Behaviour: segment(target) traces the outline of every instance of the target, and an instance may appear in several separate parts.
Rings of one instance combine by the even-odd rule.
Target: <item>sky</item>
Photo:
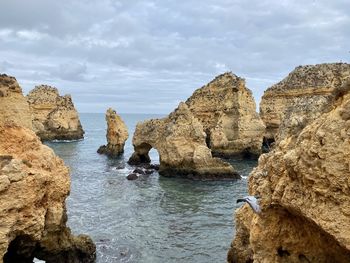
[[[26,94],[37,85],[42,84],[56,86],[62,94],[70,93],[79,112],[105,112],[109,106],[121,113],[169,113],[182,101],[186,100],[193,92],[213,79],[216,75],[230,71],[245,79],[248,88],[252,90],[258,104],[265,89],[284,78],[298,65],[314,64],[330,62],[350,62],[350,1],[346,0],[289,0],[176,0],[143,0],[0,0],[1,11],[0,22],[0,72],[15,76]]]

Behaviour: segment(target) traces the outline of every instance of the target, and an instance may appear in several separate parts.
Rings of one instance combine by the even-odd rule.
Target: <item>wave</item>
[[[83,141],[83,140],[89,138],[87,137],[81,139],[65,140],[55,140],[57,139],[49,141],[51,143],[69,143]]]

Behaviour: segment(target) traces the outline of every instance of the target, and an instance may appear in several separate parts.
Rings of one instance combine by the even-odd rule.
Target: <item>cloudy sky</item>
[[[298,65],[331,62],[350,62],[350,0],[344,0],[278,0],[180,0],[174,1],[164,0],[0,0],[1,11],[0,22],[0,72],[15,76],[26,93],[36,85],[47,84],[57,86],[61,93],[71,93],[79,112],[104,112],[110,105],[119,112],[152,113],[168,113],[200,87],[222,72],[231,71],[244,78],[258,102],[265,89],[285,76]]]

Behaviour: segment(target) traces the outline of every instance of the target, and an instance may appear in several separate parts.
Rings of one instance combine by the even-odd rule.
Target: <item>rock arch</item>
[[[160,160],[160,167],[159,172],[161,175],[170,177],[177,176],[186,177],[194,179],[225,179],[229,178],[233,179],[240,178],[231,165],[217,158],[213,158],[210,150],[206,144],[206,134],[204,133],[202,124],[195,118],[185,103],[180,103],[177,109],[166,117],[162,119],[153,119],[137,124],[133,139],[134,152],[129,160],[129,164],[134,164],[149,163],[150,159],[147,153],[153,148],[158,151]]]

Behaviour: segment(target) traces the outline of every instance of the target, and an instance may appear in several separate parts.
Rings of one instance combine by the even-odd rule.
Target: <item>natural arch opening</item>
[[[4,255],[3,260],[4,263],[14,263],[12,262],[21,263],[32,263],[34,258],[34,251],[36,247],[37,242],[33,240],[30,236],[26,235],[20,235],[15,238],[10,244],[8,248],[7,253]]]

